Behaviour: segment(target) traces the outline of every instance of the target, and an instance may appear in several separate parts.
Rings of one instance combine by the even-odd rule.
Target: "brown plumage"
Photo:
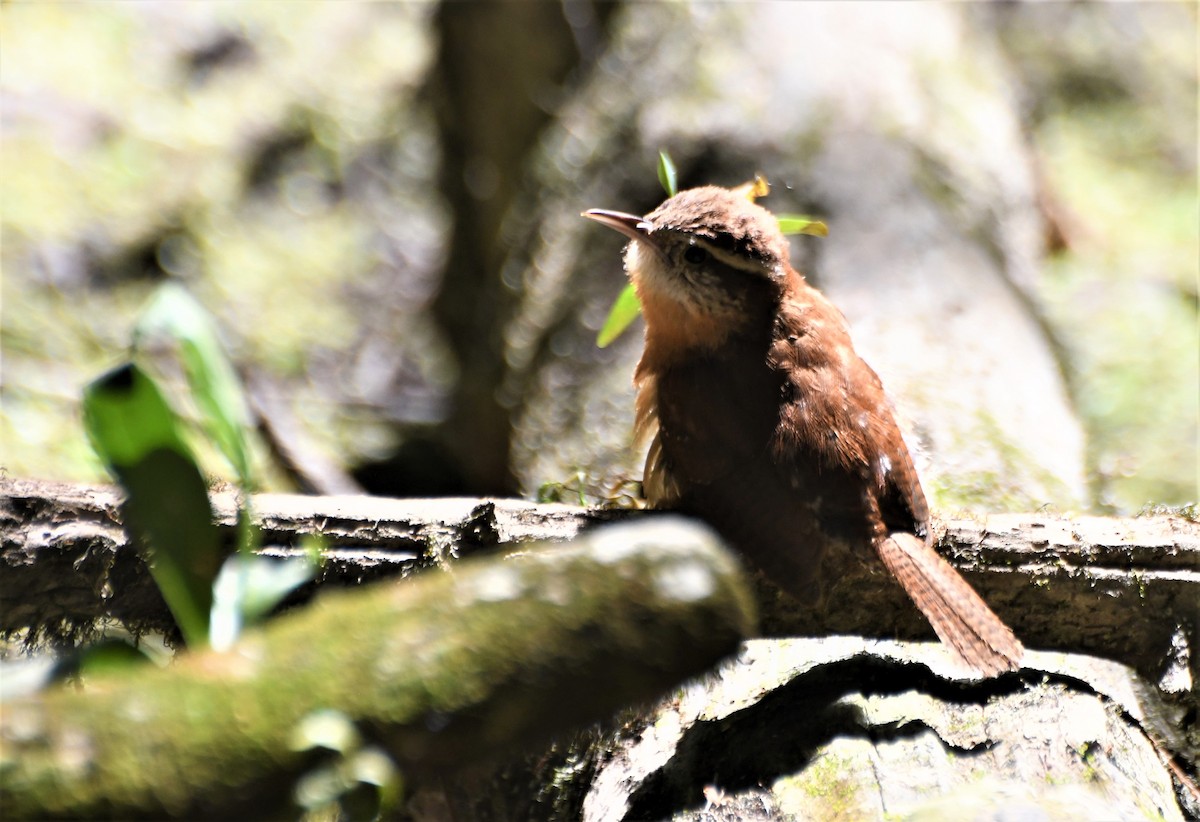
[[[681,192],[644,217],[596,209],[584,214],[630,237],[625,265],[641,300],[646,324],[645,350],[636,371],[638,436],[649,445],[642,486],[651,506],[684,510],[707,520],[777,584],[806,600],[818,596],[820,557],[831,540],[874,549],[874,553],[929,620],[938,636],[974,670],[989,676],[1017,668],[1024,649],[1009,629],[930,544],[928,508],[914,467],[878,377],[854,351],[843,314],[790,266],[787,242],[771,214],[728,188],[704,187]]]

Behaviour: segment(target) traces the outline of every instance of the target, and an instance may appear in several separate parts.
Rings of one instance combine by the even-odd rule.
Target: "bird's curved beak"
[[[596,221],[623,234],[632,240],[649,240],[649,234],[654,225],[642,217],[617,211],[602,209],[591,209],[581,213],[582,216]]]

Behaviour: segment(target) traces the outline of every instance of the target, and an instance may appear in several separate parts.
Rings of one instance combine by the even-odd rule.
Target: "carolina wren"
[[[989,677],[1019,667],[1022,644],[960,575],[932,548],[927,504],[914,467],[878,377],[853,349],[844,315],[790,266],[788,244],[772,214],[734,191],[712,186],[681,191],[644,217],[595,208],[583,214],[629,237],[624,263],[640,299],[645,319],[645,348],[635,373],[637,437],[650,443],[642,482],[650,506],[679,509],[705,519],[781,588],[809,601],[820,588],[821,557],[834,540],[861,551],[869,547],[933,626],[938,636],[970,667]]]

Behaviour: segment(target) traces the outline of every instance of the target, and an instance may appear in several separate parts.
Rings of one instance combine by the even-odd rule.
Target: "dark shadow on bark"
[[[704,787],[714,785],[728,794],[738,794],[771,784],[782,775],[799,772],[809,765],[815,753],[838,737],[887,741],[918,736],[931,728],[919,720],[871,725],[859,707],[840,701],[851,694],[892,695],[915,690],[949,702],[983,704],[995,695],[1009,693],[1022,687],[1019,675],[1009,675],[979,683],[962,684],[941,679],[924,667],[864,657],[819,666],[774,690],[756,703],[719,720],[700,721],[685,734],[667,765],[646,780],[632,797],[626,819],[666,819],[679,812],[704,806]],[[957,756],[969,756],[983,749],[954,749]]]

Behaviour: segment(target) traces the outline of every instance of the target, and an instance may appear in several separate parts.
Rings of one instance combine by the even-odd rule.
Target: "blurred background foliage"
[[[1167,3],[1138,7],[1077,8],[1067,3],[1030,9],[1031,19],[1012,18],[999,31],[1024,81],[1024,102],[1046,187],[1053,230],[1048,261],[1037,289],[1065,350],[1064,357],[1074,399],[1089,432],[1089,467],[1098,503],[1126,511],[1148,502],[1195,503],[1200,475],[1197,420],[1200,415],[1200,332],[1197,291],[1200,274],[1200,205],[1197,178],[1197,55],[1196,8]]]
[[[0,20],[0,218],[3,230],[0,332],[0,464],[11,475],[72,480],[104,479],[78,422],[81,387],[123,356],[137,312],[158,282],[178,279],[212,311],[268,425],[264,433],[338,465],[324,481],[292,473],[270,475],[271,486],[413,494],[529,494],[541,483],[569,483],[570,475],[521,482],[511,462],[511,435],[525,383],[515,379],[505,332],[525,297],[506,261],[528,224],[538,153],[548,124],[599,64],[619,5],[571,2],[499,4],[243,2],[5,3]],[[1032,288],[1087,431],[1092,507],[1134,512],[1148,502],[1178,504],[1196,500],[1200,382],[1197,311],[1198,260],[1196,7],[1191,3],[1010,5],[971,14],[1009,61],[1043,189],[1048,257]],[[653,153],[611,173],[654,180]],[[584,164],[565,155],[555,168],[567,176]]]

